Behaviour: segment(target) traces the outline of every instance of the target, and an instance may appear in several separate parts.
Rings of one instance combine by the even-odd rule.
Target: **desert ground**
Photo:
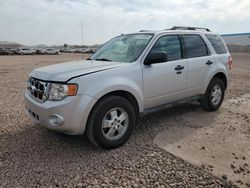
[[[64,54],[56,56],[39,55],[35,56],[0,56],[0,187],[163,187],[250,187],[250,53],[233,53],[234,66],[232,72],[232,78],[230,86],[226,92],[225,100],[220,110],[216,112],[209,113],[202,110],[197,102],[192,102],[164,110],[147,116],[140,120],[128,142],[122,147],[112,150],[103,150],[91,145],[84,136],[69,136],[49,131],[33,123],[26,114],[23,101],[23,94],[26,89],[26,83],[29,72],[35,68],[47,65],[64,62],[83,59],[83,55],[77,54]]]

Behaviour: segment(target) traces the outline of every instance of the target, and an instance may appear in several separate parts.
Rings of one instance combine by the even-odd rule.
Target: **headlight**
[[[72,96],[76,95],[78,87],[76,84],[61,84],[55,83],[51,83],[48,85],[48,89],[46,95],[46,97],[49,101],[50,100],[56,101],[61,100],[68,96]]]

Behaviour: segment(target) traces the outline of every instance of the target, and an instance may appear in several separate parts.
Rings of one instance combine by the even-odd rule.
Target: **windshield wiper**
[[[100,58],[98,59],[99,58],[93,60],[100,61],[113,61],[105,58]]]

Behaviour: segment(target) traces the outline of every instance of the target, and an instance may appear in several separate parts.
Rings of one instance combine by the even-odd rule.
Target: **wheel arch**
[[[107,97],[112,96],[119,96],[124,98],[130,102],[133,106],[134,107],[137,118],[139,117],[140,113],[140,108],[139,103],[135,96],[130,92],[125,90],[113,90],[115,91],[111,91],[104,94],[98,99],[92,108],[90,114],[94,108],[98,103],[100,101]]]
[[[202,94],[204,94],[206,91],[208,86],[212,79],[216,77],[222,80],[224,84],[226,90],[228,87],[228,75],[223,70],[219,70],[221,71],[216,72],[209,77],[205,83],[205,84],[202,90]]]
[[[137,120],[140,116],[140,107],[138,101],[134,95],[131,92],[123,90],[113,90],[115,91],[111,91],[104,94],[99,98],[91,105],[91,109],[90,110],[85,117],[87,118],[82,121],[84,126],[82,128],[81,133],[86,133],[86,131],[88,124],[90,116],[93,112],[93,111],[100,101],[107,97],[112,96],[119,96],[124,98],[128,100],[133,106],[135,110]]]
[[[212,78],[212,79],[216,77],[217,78],[221,79],[223,81],[225,89],[227,89],[227,79],[226,75],[222,72],[219,72],[215,74]]]

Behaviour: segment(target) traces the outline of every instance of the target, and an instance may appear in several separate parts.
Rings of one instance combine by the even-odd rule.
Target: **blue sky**
[[[214,31],[221,33],[233,33],[250,32],[250,0],[154,0],[61,0],[10,0],[6,1],[0,1],[0,41],[13,41],[28,45],[41,44],[81,44],[81,19],[83,19],[84,44],[90,44],[103,43],[112,37],[124,33],[135,32],[144,29],[158,30],[172,27],[174,25],[196,26],[207,27]]]

